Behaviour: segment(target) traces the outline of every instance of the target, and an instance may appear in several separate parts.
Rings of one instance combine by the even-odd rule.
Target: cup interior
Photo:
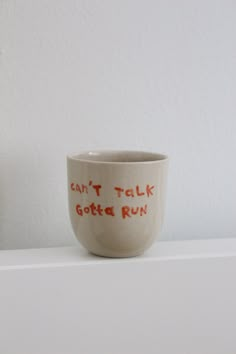
[[[138,151],[89,151],[87,152],[83,152],[79,154],[74,154],[68,157],[74,160],[84,161],[114,163],[133,163],[152,162],[166,160],[167,156],[162,154],[150,152]]]

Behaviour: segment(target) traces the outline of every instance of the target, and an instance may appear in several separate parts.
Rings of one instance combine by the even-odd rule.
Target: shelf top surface
[[[80,246],[74,247],[39,248],[37,249],[1,250],[0,252],[0,270],[20,268],[30,268],[70,266],[77,266],[101,264],[108,264],[112,262],[120,263],[129,262],[127,263],[153,261],[163,261],[181,259],[189,259],[219,257],[236,257],[236,238],[232,238],[228,239],[195,240],[189,241],[158,241],[146,252],[141,256],[130,258],[108,258],[98,257],[88,253],[87,251]]]

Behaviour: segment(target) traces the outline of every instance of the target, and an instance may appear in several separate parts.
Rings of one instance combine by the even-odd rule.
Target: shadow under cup
[[[156,153],[139,151],[91,151],[67,156],[68,188],[69,214],[73,230],[76,237],[87,250],[99,256],[112,257],[130,257],[139,255],[149,248],[160,232],[163,221],[168,165],[168,156]]]

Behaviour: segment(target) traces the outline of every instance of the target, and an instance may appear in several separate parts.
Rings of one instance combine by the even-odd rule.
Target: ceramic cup
[[[72,227],[75,235],[79,241],[87,250],[96,255],[108,257],[130,257],[139,255],[149,248],[160,232],[163,221],[168,159],[165,155],[150,152],[134,151],[90,151],[67,156],[69,211]]]

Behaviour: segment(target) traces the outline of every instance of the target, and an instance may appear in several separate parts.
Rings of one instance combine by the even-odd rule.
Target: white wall
[[[1,90],[0,95],[0,248],[31,247],[74,244],[74,240],[67,211],[66,171],[65,156],[67,152],[98,148],[120,148],[152,150],[168,153],[171,157],[165,227],[162,234],[162,239],[176,239],[222,237],[234,237],[236,228],[236,169],[235,165],[236,135],[236,107],[235,103],[236,85],[236,3],[232,0],[177,1],[85,0],[22,1],[8,0],[0,3]]]

